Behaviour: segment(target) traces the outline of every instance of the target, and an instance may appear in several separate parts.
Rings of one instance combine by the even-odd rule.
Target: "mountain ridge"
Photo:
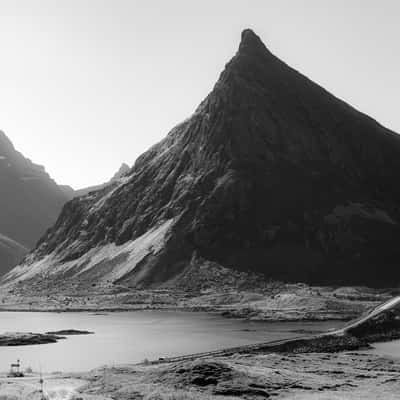
[[[313,283],[386,285],[400,280],[395,268],[400,255],[395,241],[400,236],[399,217],[400,188],[393,185],[400,176],[400,137],[353,108],[287,65],[271,53],[253,31],[244,30],[237,53],[226,66],[211,92],[200,104],[192,116],[174,128],[166,137],[138,158],[130,171],[116,184],[67,203],[57,221],[22,264],[6,277],[4,281],[33,280],[45,274],[48,279],[85,282],[112,281],[140,287],[164,285],[195,264],[210,261],[226,267],[263,274],[266,278]]]
[[[69,198],[49,175],[43,166],[34,163],[16,150],[12,142],[3,131],[0,131],[0,185],[2,192],[0,199],[0,274],[5,273],[18,262],[29,249],[33,247],[46,230],[54,223],[62,206]]]

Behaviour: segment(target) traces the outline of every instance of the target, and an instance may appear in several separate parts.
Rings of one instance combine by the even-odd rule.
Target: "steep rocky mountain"
[[[316,284],[350,284],[378,286],[394,286],[399,284],[400,236],[400,137],[329,93],[274,56],[251,30],[244,30],[237,54],[226,66],[214,88],[190,118],[175,127],[164,139],[138,158],[131,170],[113,185],[68,202],[54,226],[43,236],[38,246],[20,265],[7,275],[3,282],[37,282],[44,278],[49,285],[55,280],[67,284],[112,282],[137,287],[175,285],[196,268],[207,263],[262,274],[267,278]]]
[[[71,197],[65,194],[46,172],[42,166],[33,163],[16,150],[7,136],[0,130],[0,186],[1,190],[0,203],[0,274],[4,273],[21,260],[28,249],[32,248],[44,233],[55,221],[62,207]]]
[[[76,190],[75,191],[71,188],[69,189],[73,190],[72,197],[74,197],[86,195],[91,192],[105,188],[107,186],[116,182],[123,176],[129,172],[130,168],[126,163],[122,163],[119,169],[118,170],[109,181],[102,184],[91,186],[89,187]]]

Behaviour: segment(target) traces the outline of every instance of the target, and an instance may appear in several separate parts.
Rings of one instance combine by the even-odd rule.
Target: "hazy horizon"
[[[12,141],[17,149],[36,163],[44,165],[47,171],[57,182],[79,188],[103,182],[110,178],[123,162],[132,165],[137,157],[169,132],[171,128],[189,116],[212,88],[224,66],[235,53],[239,44],[241,30],[252,28],[274,54],[337,96],[392,130],[400,132],[400,116],[397,112],[400,58],[395,51],[400,28],[397,22],[400,12],[400,3],[390,0],[378,3],[354,0],[333,2],[312,0],[290,1],[252,1],[252,7],[242,2],[221,0],[217,3],[208,0],[198,3],[177,0],[140,2],[120,0],[109,1],[93,0],[77,1],[21,0],[17,2],[0,0],[0,46],[2,50],[0,112],[0,127]]]

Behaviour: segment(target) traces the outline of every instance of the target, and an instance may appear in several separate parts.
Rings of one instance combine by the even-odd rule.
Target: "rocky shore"
[[[55,343],[62,339],[66,339],[66,336],[73,335],[80,335],[93,334],[94,332],[74,330],[73,328],[68,330],[63,330],[51,332],[42,333],[22,332],[7,332],[0,335],[0,346],[12,346],[35,345],[53,343]]]
[[[48,333],[40,334],[42,333],[28,333],[12,332],[8,332],[0,335],[0,346],[13,346],[32,345],[41,344],[56,343],[57,341],[65,338],[59,335]]]
[[[67,329],[65,330],[54,331],[50,332],[46,332],[47,335],[61,335],[65,336],[82,335],[94,334],[94,332],[92,332],[84,330]]]

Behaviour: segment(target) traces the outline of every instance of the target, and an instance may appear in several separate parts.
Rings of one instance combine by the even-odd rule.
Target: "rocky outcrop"
[[[44,344],[55,343],[59,340],[64,339],[63,337],[51,334],[33,333],[26,333],[12,332],[8,333],[0,334],[0,346],[18,346],[31,345]]]
[[[130,168],[126,163],[122,163],[119,169],[118,170],[109,181],[105,183],[84,188],[73,191],[73,193],[72,197],[77,197],[86,195],[92,192],[100,190],[110,185],[117,184],[120,178],[121,178],[129,172]]]
[[[130,171],[115,184],[67,203],[55,225],[43,236],[37,248],[3,281],[10,284],[19,280],[30,282],[40,279],[74,282],[113,282],[136,287],[156,287],[172,281],[201,260],[241,271],[251,271],[272,279],[323,284],[366,284],[372,286],[392,286],[399,280],[400,188],[397,184],[400,173],[400,137],[329,93],[281,61],[268,50],[254,32],[245,30],[238,51],[226,66],[214,88],[191,117],[174,128],[167,137],[138,158]]]

